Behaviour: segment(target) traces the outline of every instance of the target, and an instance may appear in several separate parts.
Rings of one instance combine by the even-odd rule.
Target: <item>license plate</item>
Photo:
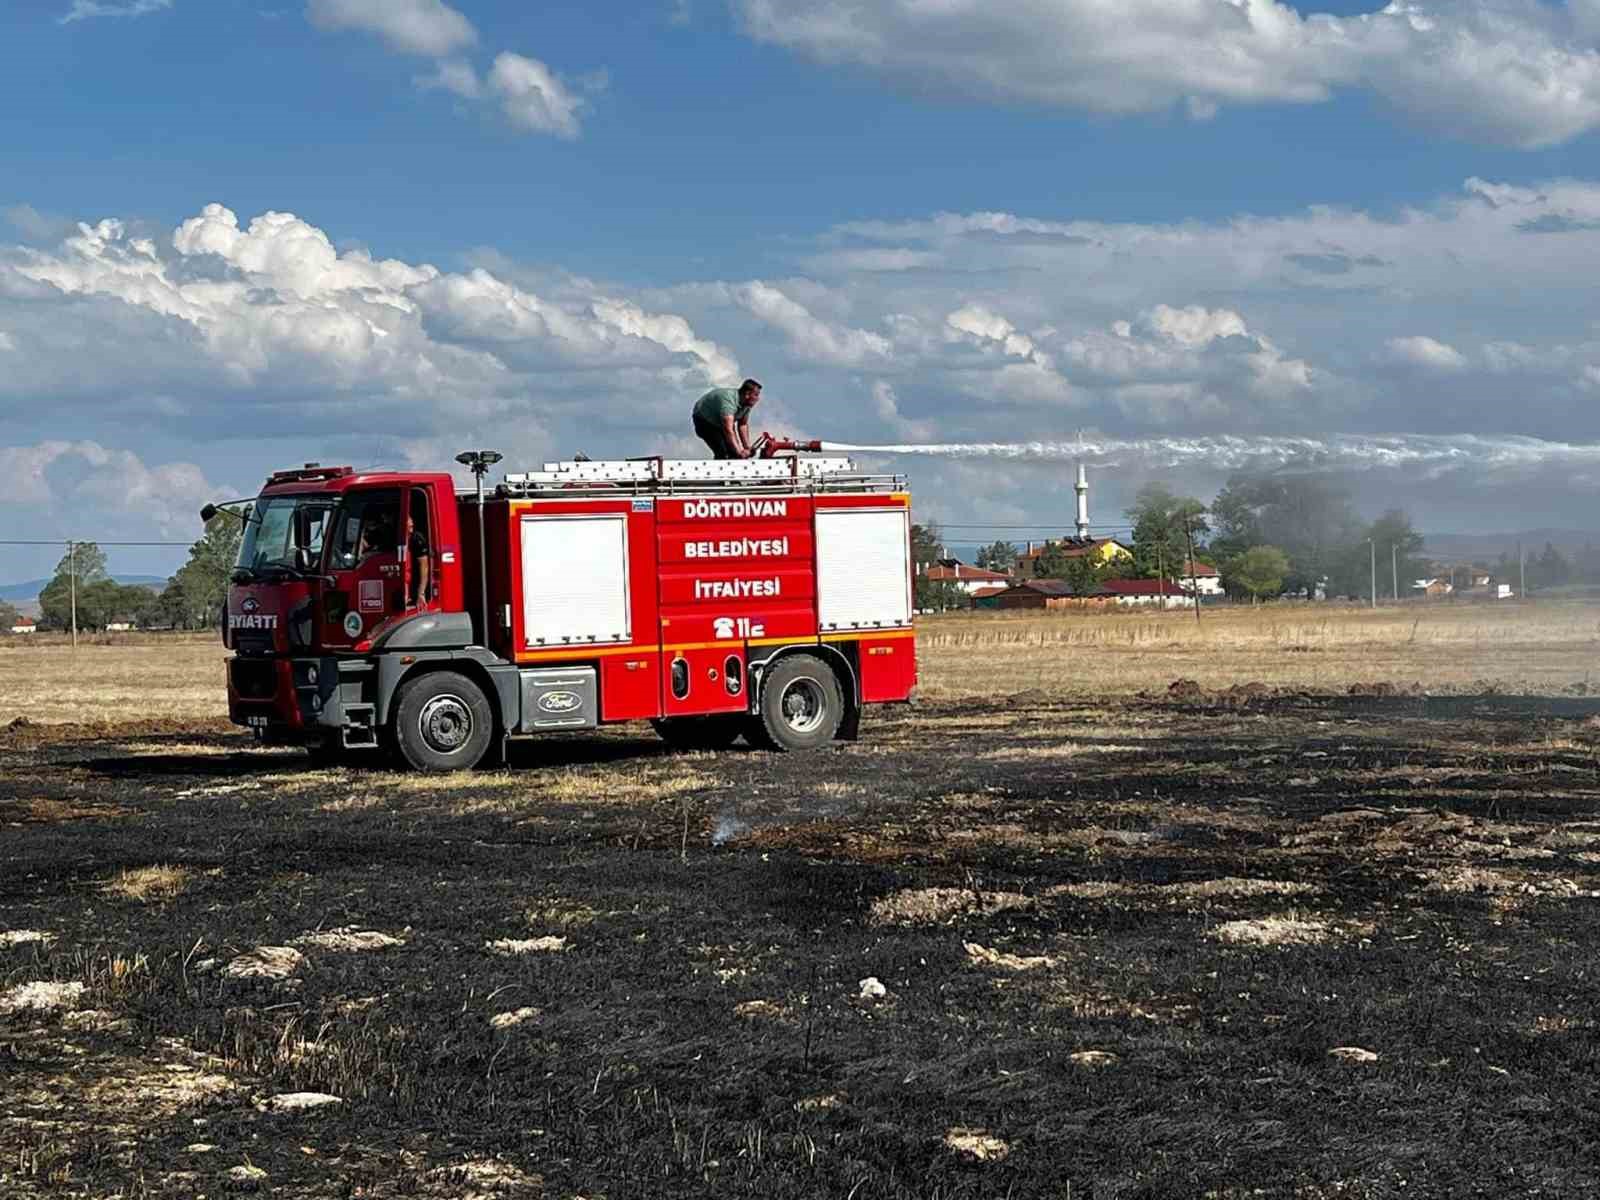
[[[246,725],[253,728],[259,728],[264,729],[268,727],[270,722],[269,718],[265,716],[248,716],[246,719]]]

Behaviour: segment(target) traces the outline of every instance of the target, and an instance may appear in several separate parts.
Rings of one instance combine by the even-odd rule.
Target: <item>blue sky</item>
[[[266,469],[306,458],[438,465],[465,442],[501,445],[524,462],[571,454],[695,453],[683,416],[697,391],[743,372],[763,377],[773,427],[860,442],[1387,432],[1517,434],[1574,441],[1600,439],[1600,344],[1591,287],[1600,258],[1595,128],[1600,119],[1600,0],[1405,0],[1387,7],[1337,0],[1295,9],[1272,0],[949,0],[660,0],[535,4],[418,0],[16,0],[0,16],[0,524],[53,536],[189,539],[206,496],[253,489]],[[1429,528],[1587,523],[1594,480],[1548,470],[1535,478],[1387,476],[1364,492],[1412,508]],[[1048,526],[1070,513],[1070,490],[1049,466],[905,460],[926,517]],[[1114,525],[1134,487],[1153,475],[1209,496],[1217,471],[1128,461],[1096,480],[1095,521]],[[0,550],[0,580],[44,573],[55,553]],[[126,552],[120,570],[170,570],[172,554]]]

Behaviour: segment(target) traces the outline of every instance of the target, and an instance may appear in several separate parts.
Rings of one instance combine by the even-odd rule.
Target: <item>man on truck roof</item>
[[[749,430],[749,413],[759,400],[762,386],[757,380],[746,378],[739,388],[713,388],[700,397],[693,407],[693,422],[695,433],[708,445],[716,459],[739,459],[752,457],[751,440]]]

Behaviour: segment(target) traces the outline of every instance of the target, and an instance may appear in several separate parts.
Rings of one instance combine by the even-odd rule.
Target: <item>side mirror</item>
[[[217,515],[220,510],[215,504],[207,503],[200,511],[200,516],[203,522],[208,523]]]

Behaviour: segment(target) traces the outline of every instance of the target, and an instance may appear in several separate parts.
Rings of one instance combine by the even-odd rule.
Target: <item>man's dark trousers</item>
[[[693,424],[696,435],[711,449],[715,458],[721,460],[738,458],[728,447],[724,431],[720,428],[695,417]]]

